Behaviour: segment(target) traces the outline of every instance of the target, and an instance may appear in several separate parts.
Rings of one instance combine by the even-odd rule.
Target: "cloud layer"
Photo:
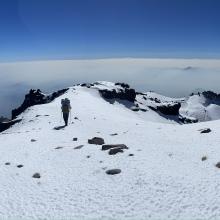
[[[187,95],[197,88],[208,89],[220,92],[220,60],[202,59],[146,59],[124,58],[118,59],[107,59],[85,60],[63,60],[23,62],[9,63],[0,63],[0,103],[4,103],[0,108],[0,114],[8,115],[10,110],[20,104],[26,91],[30,88],[40,88],[46,92],[49,92],[55,89],[66,87],[77,83],[98,81],[102,80],[118,82],[126,82],[138,90],[143,91],[153,90],[159,93],[170,96],[177,97]]]

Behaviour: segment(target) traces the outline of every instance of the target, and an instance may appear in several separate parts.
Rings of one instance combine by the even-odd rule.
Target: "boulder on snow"
[[[110,134],[110,136],[115,136],[119,134],[117,133],[114,133]]]
[[[35,173],[35,175],[34,173],[32,177],[35,178],[41,178],[41,175],[39,173]]]
[[[203,161],[207,160],[207,156],[204,156],[200,159]]]
[[[31,142],[36,142],[36,139],[31,139]]]
[[[219,161],[216,165],[217,168],[220,168],[220,163]]]
[[[101,145],[105,144],[104,139],[99,137],[95,137],[93,138],[88,140],[88,143],[91,144],[97,145]]]
[[[200,133],[210,133],[211,131],[211,129],[209,128],[204,128],[206,129],[202,129],[201,128]]]
[[[124,149],[128,149],[128,147],[124,144],[107,144],[102,146],[102,150],[107,150],[117,148]]]
[[[115,175],[121,173],[121,170],[119,169],[109,169],[111,170],[107,170],[106,173],[106,174],[111,175]]]
[[[124,152],[122,148],[118,147],[119,148],[114,148],[110,149],[108,154],[110,155],[114,155],[118,153],[123,153]]]
[[[77,138],[73,138],[73,141],[77,141],[79,139]]]
[[[73,148],[75,149],[80,149],[85,145],[80,145],[75,147]]]

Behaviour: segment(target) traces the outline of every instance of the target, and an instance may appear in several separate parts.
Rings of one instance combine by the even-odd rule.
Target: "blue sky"
[[[0,0],[0,62],[28,60],[78,59],[114,57],[151,57],[196,58],[220,58],[220,0],[36,0]]]

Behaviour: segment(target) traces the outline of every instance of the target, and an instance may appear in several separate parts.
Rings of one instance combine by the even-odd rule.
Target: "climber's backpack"
[[[70,110],[70,100],[67,98],[61,100],[62,110],[64,113],[68,113]]]

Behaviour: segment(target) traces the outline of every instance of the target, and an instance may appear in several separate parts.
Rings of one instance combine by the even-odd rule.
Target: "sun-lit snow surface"
[[[220,106],[212,103],[209,103],[209,99],[208,101],[202,94],[200,95],[195,95],[191,96],[183,103],[182,104],[180,111],[181,114],[184,115],[198,119],[198,121],[208,121],[220,119]]]
[[[97,90],[79,87],[73,87],[65,94],[49,104],[34,106],[30,108],[21,115],[22,123],[16,124],[10,129],[0,134],[0,160],[1,164],[0,175],[0,219],[122,219],[136,219],[140,220],[153,219],[216,219],[220,217],[220,170],[214,166],[220,159],[220,122],[216,121],[187,125],[157,123],[144,120],[139,112],[134,112],[120,104],[111,105],[101,98]],[[95,136],[104,137],[106,144],[125,144],[130,148],[123,153],[109,156],[107,151],[101,151],[101,146],[87,144],[88,139]],[[61,116],[60,109],[60,100],[67,96],[72,102],[72,124],[62,130],[53,130],[54,127],[64,125],[60,120]],[[120,174],[112,176],[107,175],[105,171],[112,168],[118,168],[122,170]],[[197,130],[207,127],[212,128],[212,133],[202,134]],[[41,179],[33,179],[32,175],[38,171],[41,175]],[[201,161],[202,156],[207,156],[207,161]],[[73,148],[80,145],[85,145],[80,149]],[[72,141],[74,137],[78,138],[77,142]],[[16,167],[20,164],[25,166],[21,168]],[[110,136],[114,133],[119,133],[115,136]],[[31,142],[31,139],[36,139],[36,142]],[[11,165],[4,165],[9,161]],[[135,155],[129,158],[130,153]],[[77,116],[79,120],[73,119]]]

